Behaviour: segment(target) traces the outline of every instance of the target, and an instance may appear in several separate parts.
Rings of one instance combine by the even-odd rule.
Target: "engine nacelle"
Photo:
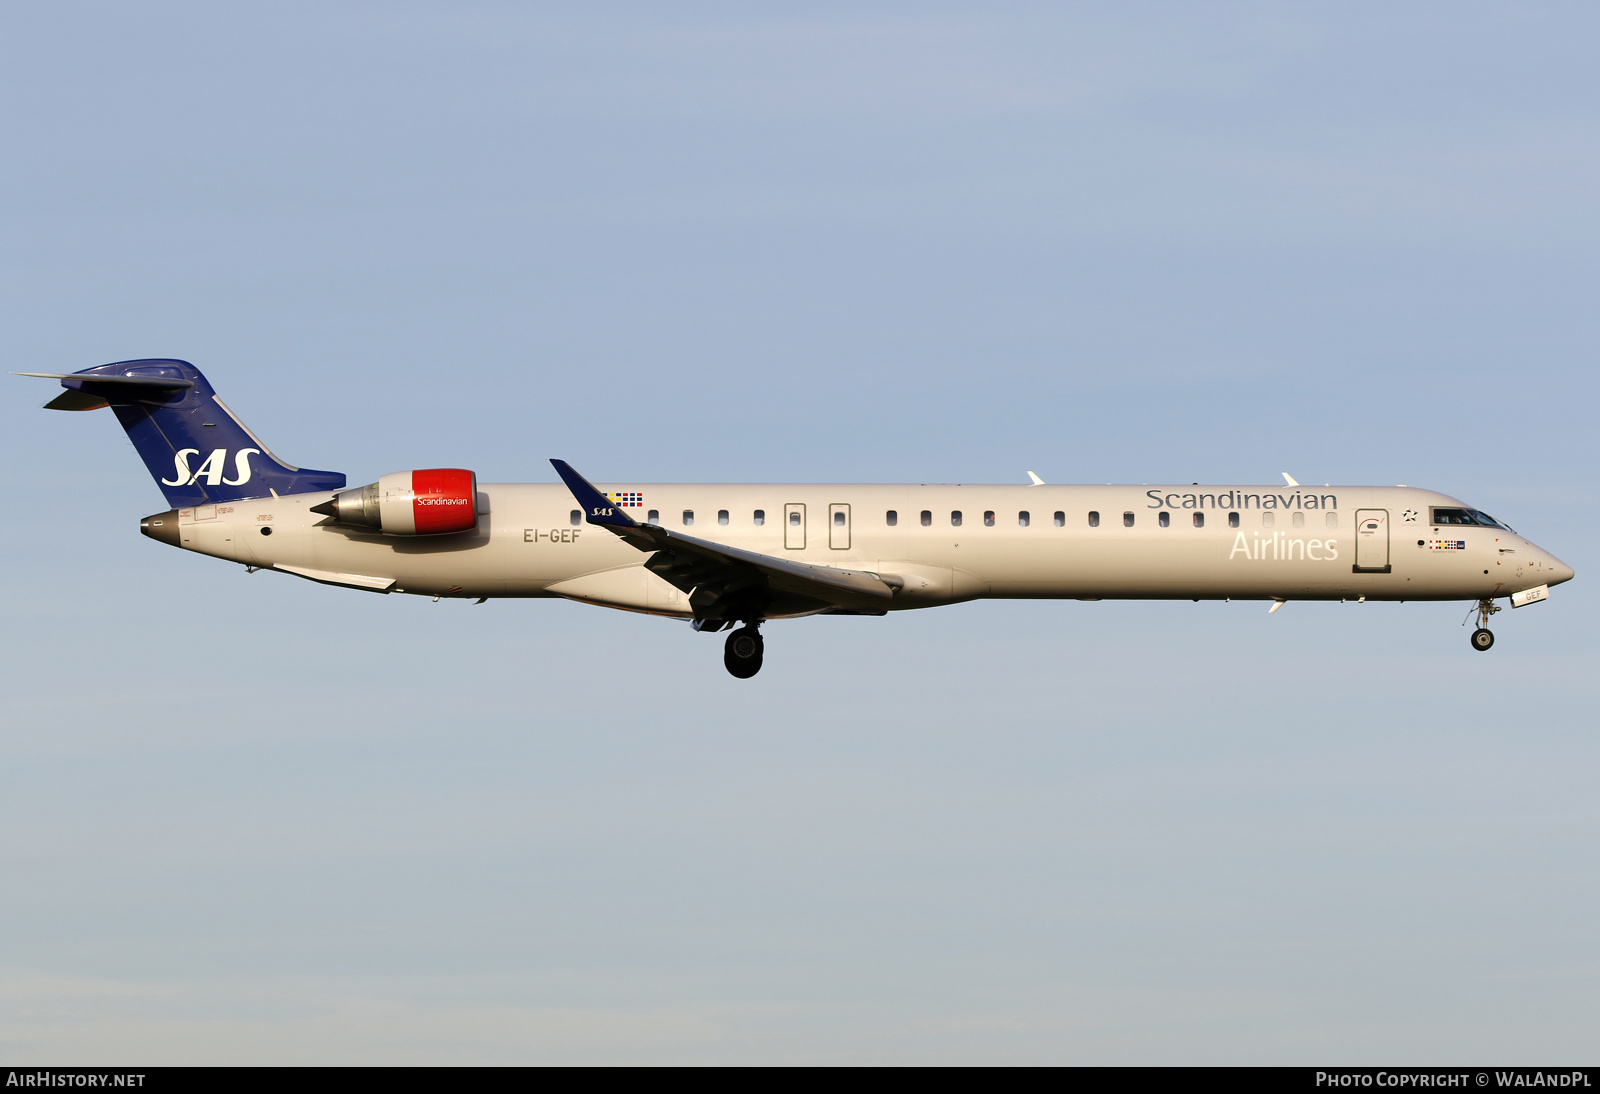
[[[441,468],[399,472],[382,476],[376,483],[339,492],[332,499],[311,508],[311,512],[332,516],[341,524],[371,528],[384,534],[405,536],[448,534],[476,528],[479,508],[475,474],[467,469]]]

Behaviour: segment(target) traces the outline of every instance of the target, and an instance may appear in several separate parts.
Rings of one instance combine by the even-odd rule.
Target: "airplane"
[[[1574,578],[1572,569],[1501,522],[1449,495],[1406,486],[1303,486],[1284,472],[1285,485],[1047,485],[1031,471],[1028,485],[941,485],[592,483],[561,459],[550,460],[561,483],[479,483],[470,469],[434,468],[394,472],[352,489],[342,473],[297,468],[279,458],[225,405],[199,370],[180,359],[139,359],[67,373],[18,373],[57,380],[64,391],[44,406],[67,412],[111,407],[171,506],[140,521],[142,534],[175,547],[346,589],[458,599],[554,597],[689,621],[695,631],[727,631],[723,663],[734,677],[747,680],[762,668],[766,621],[820,614],[873,616],[987,598],[1260,600],[1276,613],[1287,601],[1473,601],[1478,615],[1470,645],[1485,652],[1495,643],[1487,624],[1504,597],[1516,608],[1547,600],[1550,587]]]

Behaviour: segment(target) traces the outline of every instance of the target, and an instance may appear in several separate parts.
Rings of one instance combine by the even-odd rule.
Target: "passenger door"
[[[834,503],[829,506],[829,545],[832,550],[849,550],[851,542],[850,511],[849,504]]]
[[[1356,513],[1356,559],[1352,572],[1379,573],[1390,573],[1388,512],[1384,509],[1359,509]]]
[[[804,503],[786,503],[784,510],[784,539],[786,549],[804,549],[806,545],[806,534],[805,507]]]

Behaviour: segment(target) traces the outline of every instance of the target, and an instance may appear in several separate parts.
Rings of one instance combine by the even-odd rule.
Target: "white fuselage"
[[[980,598],[1311,599],[1433,600],[1493,598],[1570,579],[1573,570],[1508,528],[1432,526],[1431,507],[1464,504],[1432,491],[1402,487],[1095,486],[611,484],[600,490],[639,497],[626,513],[705,540],[806,563],[863,570],[901,579],[889,609],[924,607]],[[241,501],[179,510],[180,546],[210,555],[355,588],[463,598],[560,596],[631,610],[687,616],[687,595],[642,567],[648,556],[598,526],[582,523],[571,493],[561,484],[480,484],[478,528],[447,536],[393,536],[342,526],[308,511],[332,496],[324,492]]]

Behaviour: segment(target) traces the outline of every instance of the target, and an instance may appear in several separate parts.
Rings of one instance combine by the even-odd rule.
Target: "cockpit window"
[[[1505,526],[1488,515],[1478,510],[1463,508],[1434,507],[1432,524],[1439,525],[1460,525],[1505,528]]]

